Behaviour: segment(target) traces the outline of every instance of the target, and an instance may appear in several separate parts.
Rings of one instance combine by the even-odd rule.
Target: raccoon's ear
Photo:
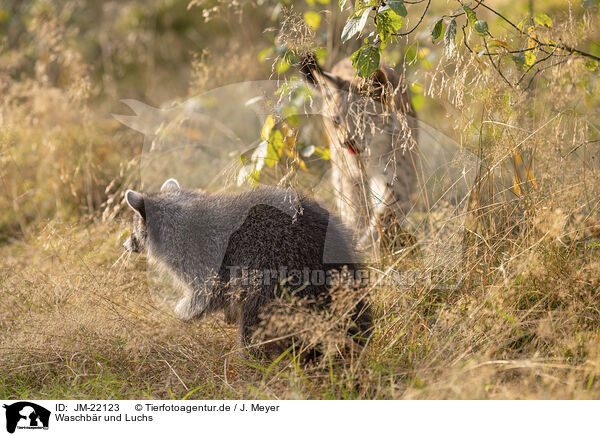
[[[171,178],[164,182],[164,183],[161,188],[161,191],[172,191],[170,190],[176,191],[180,190],[180,186],[177,180],[173,178]]]
[[[145,220],[146,219],[144,199],[142,194],[139,193],[132,190],[127,190],[125,196],[127,202],[129,206]]]

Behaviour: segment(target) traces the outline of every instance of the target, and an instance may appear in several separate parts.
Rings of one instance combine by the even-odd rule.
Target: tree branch
[[[428,0],[423,12],[418,22],[417,23],[410,31],[402,33],[396,34],[396,36],[405,36],[411,33],[420,25],[423,20],[426,13],[430,6],[431,2],[431,0]]]
[[[534,41],[541,46],[555,48],[566,51],[572,54],[577,54],[581,56],[587,57],[595,60],[600,61],[600,57],[566,45],[562,44],[545,43],[534,37],[525,32],[504,16],[492,8],[484,4],[482,0],[476,0],[479,5],[488,10],[503,20],[515,29],[522,35],[526,36]]]
[[[513,87],[512,85],[504,75],[499,67],[495,63],[492,57],[489,57],[489,61],[500,76],[510,88],[514,88]],[[488,47],[487,40],[484,36],[484,42],[486,50],[489,54],[489,49]]]

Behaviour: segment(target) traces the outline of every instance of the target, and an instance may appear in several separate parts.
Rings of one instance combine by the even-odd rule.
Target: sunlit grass
[[[422,119],[456,133],[458,142],[482,160],[480,195],[471,197],[459,266],[433,281],[436,271],[425,269],[419,250],[401,250],[403,242],[390,242],[370,291],[375,322],[373,336],[357,356],[328,357],[308,366],[291,349],[274,360],[256,360],[238,352],[235,329],[217,316],[184,324],[152,294],[155,278],[148,274],[144,255],[124,255],[121,246],[130,230],[130,214],[123,202],[124,189],[139,188],[140,135],[111,120],[109,107],[117,107],[123,88],[136,95],[189,67],[193,72],[145,98],[177,92],[195,94],[213,86],[264,76],[266,66],[256,61],[258,46],[246,49],[248,37],[232,36],[227,49],[187,59],[190,32],[183,41],[170,33],[163,41],[182,44],[171,54],[159,43],[154,54],[148,50],[150,30],[144,27],[122,47],[110,37],[105,43],[101,69],[88,59],[96,41],[88,34],[78,45],[63,23],[49,20],[41,5],[30,18],[32,40],[6,54],[7,70],[1,69],[0,134],[0,398],[131,399],[135,398],[414,399],[600,398],[600,139],[598,75],[583,68],[580,61],[567,62],[539,78],[532,90],[506,89],[494,72],[480,69],[470,56],[448,58],[431,71],[412,73],[421,81],[432,79]],[[259,39],[269,18],[252,9],[252,25],[244,29]],[[407,285],[394,284],[395,274],[420,268],[424,279]],[[187,12],[184,4],[177,3],[175,10],[162,10],[158,23]],[[130,56],[143,48],[143,63],[161,71],[154,77]],[[135,8],[123,10],[120,25],[135,17]],[[442,101],[454,104],[442,120]],[[581,36],[566,25],[564,31],[572,40]],[[210,31],[228,32],[215,23]],[[164,71],[156,60],[167,59]],[[141,16],[142,27],[152,20]],[[494,179],[485,177],[494,168]]]

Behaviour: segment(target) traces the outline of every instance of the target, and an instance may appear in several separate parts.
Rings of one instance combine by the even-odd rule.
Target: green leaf
[[[477,20],[473,25],[473,29],[479,34],[483,36],[489,34],[487,21],[481,20]]]
[[[362,13],[360,17],[356,16],[351,17],[346,24],[342,32],[341,41],[345,42],[357,34],[361,32],[366,24],[371,8],[367,7]]]
[[[465,5],[463,5],[463,9],[465,12],[467,16],[469,22],[473,27],[477,19],[475,12],[469,7],[470,6]]]
[[[534,51],[535,50],[527,50],[524,54],[525,65],[530,66],[534,64],[536,59],[536,55]]]
[[[348,0],[339,0],[339,6],[341,10],[343,10],[346,4],[346,1]]]
[[[256,185],[260,178],[260,171],[255,168],[254,164],[249,164],[243,166],[238,173],[237,178],[237,183],[239,187],[245,183],[248,183],[252,185]]]
[[[272,47],[268,47],[264,49],[258,54],[258,59],[260,62],[264,62],[268,56],[272,54],[274,50],[274,48]]]
[[[389,8],[383,13],[378,14],[377,17],[376,25],[379,37],[381,41],[382,49],[392,40],[396,33],[405,23],[403,19]]]
[[[450,54],[453,50],[455,46],[455,38],[457,29],[457,25],[456,20],[453,19],[448,25],[445,32],[444,36],[444,40],[446,48],[447,54]]]
[[[298,125],[299,119],[298,111],[296,108],[289,106],[284,106],[283,109],[283,114],[287,122],[294,127]]]
[[[443,19],[439,19],[435,24],[432,30],[432,42],[433,42],[440,37],[443,29]]]
[[[423,108],[425,101],[425,97],[421,94],[413,94],[411,97],[411,101],[413,108],[417,111],[418,111]]]
[[[357,17],[351,17],[347,22],[342,31],[341,38],[342,43],[344,43],[356,34],[358,33],[358,26],[359,18]]]
[[[454,10],[452,14],[453,16],[458,14],[463,10],[463,4],[461,2],[461,6]],[[468,2],[464,4],[464,6],[470,7],[472,3],[473,2]]]
[[[284,52],[280,55],[278,60],[275,65],[275,69],[277,73],[283,73],[289,69],[291,65],[295,62],[294,60],[296,55],[294,51],[286,48]],[[276,49],[276,53],[277,52],[281,50]]]
[[[385,14],[387,20],[388,20],[390,28],[391,28],[392,32],[396,32],[405,24],[405,20],[399,15],[392,10],[388,10]]]
[[[359,76],[364,78],[368,77],[376,71],[379,65],[380,59],[380,53],[378,47],[371,45],[365,45],[351,55],[351,60],[354,68]]]
[[[315,51],[314,52],[318,62],[323,63],[324,63],[327,57],[328,53],[326,48],[322,47],[315,49]]]
[[[1,8],[0,9],[0,23],[1,23],[7,22],[11,15],[9,11],[5,9]]]
[[[538,25],[550,28],[552,27],[552,20],[547,14],[541,13],[537,13],[535,16],[534,20]]]
[[[264,159],[265,164],[269,167],[273,167],[278,161],[282,153],[282,150],[284,146],[283,135],[280,130],[274,130],[268,141],[268,145]]]
[[[330,160],[330,152],[328,148],[312,145],[308,145],[310,146],[305,147],[301,153],[302,156],[306,158],[310,157],[314,155],[321,159],[326,160]]]
[[[290,67],[290,65],[285,56],[280,58],[276,65],[276,69],[277,73],[283,73],[289,69]]]
[[[264,140],[257,146],[252,155],[252,163],[253,169],[259,175],[265,165],[272,167],[279,161],[284,146],[283,135],[281,131],[277,129],[273,130],[270,130],[268,140]],[[251,169],[246,167],[242,176],[249,180],[249,176],[253,176]],[[241,177],[239,173],[237,177]]]
[[[405,54],[404,58],[407,64],[411,65],[415,63],[417,61],[418,57],[418,52],[416,48],[412,45],[405,47]]]
[[[584,65],[587,69],[591,71],[595,71],[597,70],[599,66],[599,62],[595,60],[590,60],[586,62],[585,61]]]
[[[318,13],[314,11],[306,11],[303,16],[304,20],[309,27],[313,30],[317,30],[319,27],[321,20],[321,15]]]
[[[386,0],[386,4],[390,7],[390,9],[398,15],[402,17],[406,17],[407,16],[407,12],[406,8],[404,4],[404,0]]]
[[[271,135],[271,131],[275,125],[277,123],[272,115],[268,115],[266,118],[261,131],[261,138],[266,141],[270,136]]]
[[[321,147],[322,146],[317,146],[316,148],[315,146],[314,154],[318,156],[320,158],[324,160],[330,160],[331,157],[329,148]]]
[[[412,93],[417,94],[423,94],[424,90],[424,86],[418,82],[413,82],[411,83],[410,83],[409,87]]]

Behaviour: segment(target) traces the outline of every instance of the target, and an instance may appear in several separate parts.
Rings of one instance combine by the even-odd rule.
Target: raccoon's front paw
[[[191,299],[186,297],[179,301],[174,311],[176,317],[183,321],[190,321],[194,316],[191,305]]]

